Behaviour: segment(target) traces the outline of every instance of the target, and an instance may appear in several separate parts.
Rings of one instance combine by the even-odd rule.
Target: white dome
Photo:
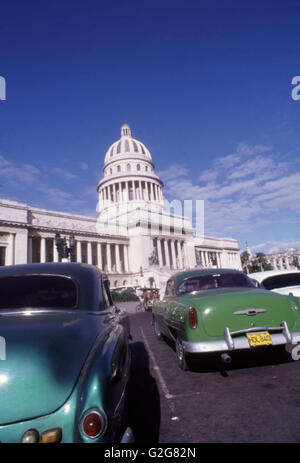
[[[104,164],[114,161],[118,159],[131,157],[135,158],[139,158],[152,161],[151,155],[149,151],[145,146],[145,145],[131,136],[131,131],[129,125],[125,124],[121,128],[121,138],[112,144],[108,150],[106,154]]]

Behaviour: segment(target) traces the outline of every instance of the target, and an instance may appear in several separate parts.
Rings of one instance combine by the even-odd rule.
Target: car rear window
[[[208,290],[213,289],[223,288],[240,287],[255,287],[254,283],[244,274],[232,273],[233,274],[227,273],[229,274],[213,274],[209,275],[197,276],[190,278],[181,283],[178,290],[179,294],[190,293],[194,291]]]
[[[18,276],[6,276],[0,278],[0,309],[37,308],[53,308],[58,309],[73,308],[77,308],[78,295],[77,287],[73,280],[65,276],[49,275],[22,275]]]
[[[263,285],[266,289],[270,290],[274,289],[300,285],[300,273],[296,272],[298,273],[285,274],[273,276],[268,278],[263,281]]]

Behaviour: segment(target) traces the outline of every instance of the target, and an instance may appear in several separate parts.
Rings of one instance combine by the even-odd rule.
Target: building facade
[[[0,265],[8,265],[41,262],[58,262],[59,258],[55,242],[55,233],[68,238],[72,232],[75,237],[75,246],[72,261],[92,264],[107,272],[112,286],[144,285],[162,287],[173,272],[197,267],[221,267],[241,269],[238,242],[230,238],[216,238],[196,235],[189,218],[173,210],[168,210],[163,194],[163,181],[155,174],[155,167],[150,153],[144,144],[132,137],[130,127],[126,124],[121,127],[121,138],[111,145],[105,156],[102,178],[97,186],[98,198],[98,218],[89,217],[41,209],[6,199],[0,199]]]
[[[269,264],[271,264],[274,270],[279,270],[300,268],[300,249],[296,250],[290,248],[283,252],[275,253],[266,255],[266,259]]]

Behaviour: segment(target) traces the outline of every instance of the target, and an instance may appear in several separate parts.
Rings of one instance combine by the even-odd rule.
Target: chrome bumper
[[[204,342],[194,342],[182,341],[183,346],[185,351],[189,353],[199,353],[222,352],[246,349],[251,349],[246,335],[248,333],[265,332],[269,332],[272,340],[272,345],[277,346],[275,345],[297,344],[298,340],[293,343],[293,339],[297,337],[299,340],[300,332],[290,333],[286,322],[284,320],[279,327],[254,327],[242,330],[230,332],[228,327],[224,327],[224,339]]]

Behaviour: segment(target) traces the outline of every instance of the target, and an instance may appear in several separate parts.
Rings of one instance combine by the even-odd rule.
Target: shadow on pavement
[[[130,345],[132,358],[132,368],[130,385],[128,398],[129,414],[129,423],[133,430],[136,443],[153,443],[158,442],[159,438],[160,422],[160,400],[158,388],[155,379],[151,376],[149,366],[149,357],[144,345],[142,342],[137,342]]]
[[[209,373],[219,371],[223,376],[227,376],[227,372],[234,370],[280,364],[293,362],[290,353],[286,351],[284,346],[273,346],[271,347],[267,346],[265,347],[258,347],[252,350],[239,351],[231,352],[230,354],[233,361],[228,365],[224,365],[220,359],[220,355],[215,353],[203,354],[196,354],[188,356],[188,361],[189,369],[194,372]],[[175,351],[175,344],[168,339],[164,338],[165,342]]]
[[[224,365],[221,361],[219,356],[209,356],[204,360],[198,358],[191,361],[191,367],[192,371],[208,371],[219,370],[223,376],[227,376],[226,372],[230,372],[232,370],[236,370],[248,368],[262,367],[272,365],[276,365],[284,363],[292,362],[291,356],[285,350],[278,346],[270,348],[257,348],[251,351],[240,351],[231,353],[232,361],[229,365]]]

